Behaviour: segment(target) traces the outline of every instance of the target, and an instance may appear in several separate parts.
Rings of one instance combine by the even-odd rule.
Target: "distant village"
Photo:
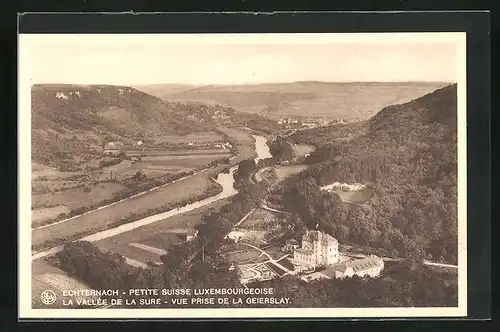
[[[335,124],[341,124],[356,121],[359,119],[348,119],[339,117],[332,120],[331,118],[302,117],[300,118],[281,118],[276,121],[281,126],[288,129],[300,127],[305,128],[313,128]]]

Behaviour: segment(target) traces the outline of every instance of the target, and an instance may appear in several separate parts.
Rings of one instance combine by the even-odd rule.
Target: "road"
[[[288,212],[284,211],[283,211],[275,209],[269,207],[264,203],[262,203],[261,206],[263,209],[273,212],[285,214]]]
[[[198,174],[206,171],[212,168],[216,168],[215,167],[206,168],[196,172],[192,174],[167,183],[141,192],[120,200],[106,205],[101,206],[97,208],[86,212],[82,214],[78,215],[46,225],[41,226],[31,229],[34,230],[41,229],[49,227],[69,221],[95,212],[127,201],[151,192],[176,183],[192,177]]]
[[[269,254],[260,248],[245,242],[241,242],[239,243],[250,247],[261,252],[261,255],[253,259],[256,259],[264,255],[268,258],[265,262],[258,263],[247,269],[253,272],[257,275],[261,274],[255,269],[258,267],[267,263],[272,263],[286,272],[281,277],[288,274],[292,273],[292,271],[291,271],[279,263],[278,261],[289,255],[285,255],[277,259],[273,259]]]

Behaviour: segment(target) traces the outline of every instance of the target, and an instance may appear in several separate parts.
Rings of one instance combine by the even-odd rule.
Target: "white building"
[[[374,255],[370,255],[370,256],[360,259],[345,262],[336,264],[331,267],[319,272],[315,273],[314,276],[312,274],[310,279],[324,278],[335,279],[341,279],[347,277],[352,277],[356,275],[360,277],[368,277],[375,278],[379,276],[381,272],[384,268],[384,261],[379,257]]]
[[[186,241],[190,241],[196,237],[197,237],[198,233],[199,232],[195,229],[169,229],[167,233],[174,234],[177,236],[182,240]]]
[[[320,231],[308,231],[302,238],[302,247],[294,250],[294,260],[306,265],[315,266],[329,266],[339,262],[338,241],[330,235]]]
[[[235,241],[236,242],[237,242],[243,238],[246,234],[245,232],[244,232],[233,230],[224,237],[226,239],[230,239]]]

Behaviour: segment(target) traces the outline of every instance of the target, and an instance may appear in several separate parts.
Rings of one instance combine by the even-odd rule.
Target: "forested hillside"
[[[453,263],[457,263],[457,132],[456,85],[450,85],[408,103],[386,107],[367,122],[356,125],[343,125],[298,133],[289,139],[295,143],[312,142],[319,147],[308,159],[309,169],[289,179],[279,191],[275,192],[271,199],[284,205],[300,216],[309,227],[315,227],[319,222],[319,227],[344,241],[359,245],[382,249],[382,253],[398,256],[415,256]],[[343,204],[338,195],[319,190],[321,186],[333,182],[359,183],[366,184],[371,196],[366,202],[355,204]]]
[[[262,127],[266,130],[273,130],[273,122],[263,117],[246,113],[242,115],[231,108],[218,105],[207,105],[198,103],[168,102],[130,87],[99,85],[33,85],[32,90],[32,161],[66,170],[72,170],[88,161],[101,152],[103,144],[110,141],[121,141],[126,144],[134,144],[139,139],[146,143],[164,135],[181,135],[214,130],[218,124],[236,123],[251,127]]]

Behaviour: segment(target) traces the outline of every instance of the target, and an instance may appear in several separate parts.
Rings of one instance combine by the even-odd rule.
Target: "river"
[[[74,241],[87,241],[92,242],[97,241],[126,232],[130,231],[139,227],[153,223],[173,216],[191,211],[210,204],[222,199],[235,195],[238,191],[234,187],[234,181],[233,174],[237,167],[233,165],[228,173],[220,173],[213,179],[223,187],[222,192],[211,197],[174,209],[147,217],[128,223],[83,237]],[[264,136],[253,135],[255,142],[255,149],[257,154],[256,161],[270,157],[269,148],[267,145],[267,140]],[[40,251],[32,255],[32,259],[34,260],[55,254],[63,249],[63,245]]]

